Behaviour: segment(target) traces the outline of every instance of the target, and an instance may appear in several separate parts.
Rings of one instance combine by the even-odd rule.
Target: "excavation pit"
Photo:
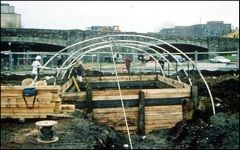
[[[121,99],[122,99],[124,105],[129,128],[130,132],[144,134],[151,131],[163,128],[170,128],[175,125],[175,123],[182,120],[184,115],[183,112],[183,99],[191,98],[191,92],[192,88],[187,84],[165,77],[158,75],[133,75],[131,76],[118,76],[119,86],[120,84],[120,91],[118,88],[118,84],[116,76],[92,77],[86,77],[86,85],[84,89],[79,92],[64,92],[61,97],[63,102],[75,104],[75,107],[87,113],[92,113],[95,118],[102,124],[106,124],[118,131],[127,132],[123,113]]]

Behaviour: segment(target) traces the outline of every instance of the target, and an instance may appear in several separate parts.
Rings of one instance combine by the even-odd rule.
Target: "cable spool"
[[[57,137],[53,135],[55,135],[53,127],[56,123],[57,125],[57,121],[46,120],[44,121],[39,121],[35,123],[38,127],[39,131],[39,135],[38,136],[37,141],[43,143],[50,143],[58,141],[60,139]]]

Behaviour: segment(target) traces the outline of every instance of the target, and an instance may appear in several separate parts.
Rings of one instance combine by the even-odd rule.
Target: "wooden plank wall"
[[[174,126],[178,121],[182,120],[182,104],[175,105],[153,106],[145,106],[145,129],[146,133],[159,129],[164,128],[170,128]],[[115,130],[123,132],[127,132],[124,118],[123,111],[121,107],[115,108],[94,108],[93,113],[100,123],[106,124],[114,128]],[[159,98],[158,102],[163,98],[167,99],[169,98],[173,98],[190,97],[190,89],[186,89],[182,88],[183,89],[142,89],[144,90],[146,105],[150,99],[154,99]],[[134,132],[134,133],[138,132],[138,107],[127,107],[125,109],[130,132]],[[93,103],[99,101],[107,101],[111,102],[115,100],[119,102],[119,96],[116,90],[109,90],[108,92],[98,91],[93,91]],[[123,101],[138,99],[138,90],[134,89],[129,90],[122,90]]]
[[[173,127],[176,123],[183,119],[182,105],[181,103],[175,104],[176,101],[172,99],[179,99],[189,97],[191,97],[191,86],[181,82],[168,78],[158,76],[157,81],[165,83],[174,88],[154,89],[143,89],[140,91],[144,92],[145,104],[144,110],[145,116],[145,133],[164,128],[169,128]],[[127,132],[125,121],[122,108],[119,103],[120,101],[119,91],[115,89],[100,90],[102,89],[94,90],[93,88],[91,97],[93,108],[92,112],[94,116],[99,122],[99,123],[106,124],[114,128],[115,130],[123,132]],[[125,110],[129,128],[130,132],[134,133],[138,132],[139,114],[139,109],[137,103],[139,99],[139,94],[138,96],[139,89],[122,89],[121,92],[123,101],[128,103],[130,105],[125,106]],[[81,92],[77,94],[71,93],[62,93],[62,100],[67,101],[75,99],[76,108],[77,107],[85,111],[87,107],[86,96],[86,92]],[[88,83],[93,83],[98,82],[102,83],[111,82],[116,82],[116,76],[108,76],[102,77],[100,81],[98,77],[87,77]],[[119,76],[119,82],[130,81],[139,81],[141,77],[137,76]],[[143,81],[156,81],[156,75],[150,75],[146,76],[142,76],[141,79]],[[168,100],[169,101],[174,102],[168,104]]]
[[[22,93],[24,86],[1,86],[1,118],[45,118],[49,115],[57,114],[61,113],[61,109],[64,108],[64,110],[66,110],[66,106],[61,106],[61,99],[59,96],[60,91],[61,87],[59,86],[40,86],[36,87],[36,88],[38,92],[36,98],[35,103],[33,108],[27,108],[23,98]],[[33,102],[34,96],[30,96],[32,97],[25,97],[27,102],[29,106],[32,106]]]
[[[145,109],[145,132],[148,133],[152,131],[160,129],[164,129],[173,127],[176,123],[182,120],[182,105],[173,105],[169,106],[146,106]],[[103,109],[99,108],[97,109],[93,109],[93,113],[95,117],[100,122],[98,123],[106,124],[118,131],[125,132],[127,132],[122,108],[107,108]],[[128,123],[129,130],[133,133],[137,133],[138,131],[138,108],[136,107],[132,107],[130,108],[126,108],[125,110]]]
[[[151,106],[145,107],[145,130],[147,134],[148,132],[160,129],[164,129],[173,127],[176,123],[182,120],[182,105],[173,105],[169,106]]]

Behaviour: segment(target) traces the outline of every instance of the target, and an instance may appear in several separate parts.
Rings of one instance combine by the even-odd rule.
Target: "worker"
[[[62,59],[60,55],[58,55],[57,58],[57,67],[60,68],[62,64]]]
[[[162,70],[164,71],[164,64],[165,62],[163,57],[160,57],[160,59],[158,61],[161,66]],[[164,74],[164,72],[162,73]]]
[[[39,76],[39,72],[42,67],[41,62],[40,64],[41,56],[37,55],[34,62],[32,64],[32,68],[33,66],[32,71],[32,77],[35,79],[36,76]]]
[[[128,72],[129,73],[130,73],[131,61],[130,56],[128,56],[124,59],[126,67],[126,68]]]
[[[82,62],[80,61],[78,61],[74,66],[72,71],[73,75],[77,78],[80,83],[83,81],[83,78],[81,77],[85,76],[85,71],[82,65]]]
[[[122,59],[122,55],[120,53],[116,53],[114,56],[115,62],[117,63],[121,62]]]
[[[72,69],[71,76],[73,80],[77,79],[80,84],[80,89],[82,90],[84,87],[83,78],[85,75],[85,71],[82,65],[82,63],[83,62],[79,61],[75,63]]]

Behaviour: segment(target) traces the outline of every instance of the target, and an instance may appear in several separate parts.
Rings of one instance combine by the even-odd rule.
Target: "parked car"
[[[217,63],[224,63],[229,64],[231,61],[230,60],[225,58],[226,57],[220,56],[216,56],[212,59],[210,59],[210,62]]]
[[[112,63],[113,61],[113,57],[116,63],[123,63],[124,61],[121,54],[117,53],[112,57],[113,56],[105,56],[104,59],[105,62]]]
[[[169,54],[166,58],[171,62],[176,62],[176,59],[180,62],[185,62],[186,61],[185,58],[184,58],[180,55],[173,55],[173,57],[170,55]],[[175,58],[175,59],[173,58],[174,56]]]

